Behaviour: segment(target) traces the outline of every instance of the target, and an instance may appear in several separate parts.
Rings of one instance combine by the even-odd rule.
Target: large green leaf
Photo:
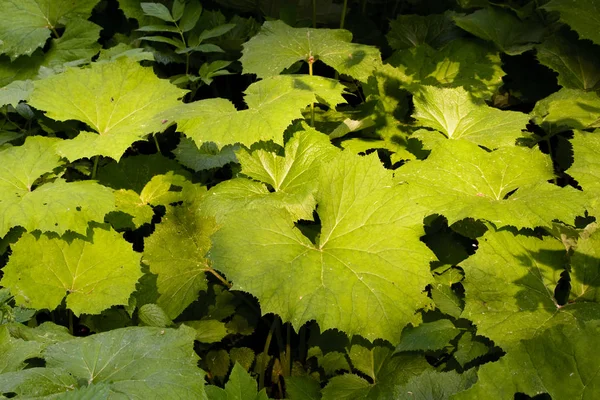
[[[428,263],[433,258],[430,252],[419,240],[423,214],[410,206],[408,193],[403,188],[393,184],[390,171],[384,170],[375,155],[360,157],[350,154],[342,154],[322,167],[317,195],[318,211],[323,226],[315,245],[294,226],[294,218],[286,211],[272,207],[259,209],[251,213],[244,211],[231,215],[227,222],[213,237],[213,246],[209,253],[216,269],[224,272],[233,283],[233,289],[247,291],[259,298],[263,314],[274,312],[297,327],[314,318],[323,330],[337,328],[350,335],[359,334],[369,339],[382,338],[392,341],[397,340],[403,327],[412,320],[415,310],[428,304],[422,290],[431,280]]]
[[[414,97],[415,109],[414,117],[418,125],[434,129],[442,133],[450,139],[463,139],[492,149],[502,146],[514,145],[517,138],[521,137],[530,117],[526,114],[512,111],[502,111],[488,106],[482,101],[473,99],[463,88],[446,89],[427,86],[421,92]]]
[[[142,274],[140,268],[140,254],[133,251],[130,244],[114,231],[96,228],[89,239],[83,239],[74,236],[68,241],[43,235],[38,238],[26,232],[13,247],[13,253],[3,271],[2,285],[9,288],[14,295],[17,303],[31,308],[52,310],[59,306],[65,296],[67,305],[77,316],[82,313],[96,314],[114,305],[127,305],[129,297],[135,289],[135,284]]]
[[[59,154],[71,160],[99,155],[108,156],[118,161],[127,148],[134,142],[142,139],[149,133],[162,131],[166,126],[157,113],[181,103],[177,100],[184,95],[185,91],[177,88],[165,80],[159,79],[150,68],[143,68],[136,62],[124,57],[112,62],[92,64],[90,69],[69,69],[64,73],[35,82],[35,89],[29,100],[30,105],[46,112],[47,116],[59,121],[76,120],[84,122],[94,129],[96,133],[83,131],[74,139],[62,142],[57,149]]]
[[[455,16],[454,20],[457,26],[476,36],[494,43],[500,51],[504,52],[510,55],[515,55],[520,54],[532,48],[534,44],[541,41],[543,33],[543,28],[533,21],[522,21],[509,10],[495,7],[486,7],[465,16]]]
[[[581,38],[588,39],[600,45],[600,32],[597,28],[600,24],[600,1],[596,0],[579,0],[575,1],[565,0],[552,0],[541,7],[548,11],[555,11],[559,12],[561,21],[567,24],[579,34]]]
[[[409,351],[440,350],[449,344],[450,340],[454,339],[460,332],[450,320],[444,319],[423,323],[415,327],[409,326],[404,329],[400,342],[396,348],[396,352]]]
[[[574,159],[572,166],[567,170],[570,175],[577,180],[584,192],[588,193],[590,200],[588,210],[591,215],[600,216],[600,161],[598,157],[600,150],[600,130],[594,132],[574,131],[574,137],[571,141],[573,147]]]
[[[571,269],[570,273],[571,283],[571,301],[588,301],[600,303],[600,231],[596,230],[589,236],[580,238],[577,243],[577,248],[571,259]]]
[[[476,400],[483,398],[493,400],[513,400],[516,393],[534,396],[546,393],[556,400],[570,399],[593,400],[600,396],[600,375],[598,374],[597,349],[600,344],[599,325],[597,320],[589,323],[555,326],[544,330],[533,339],[523,341],[512,351],[498,361],[482,366],[478,373],[478,382],[469,390],[452,398],[458,400]]]
[[[600,305],[585,298],[581,298],[560,307],[554,298],[554,293],[561,275],[565,269],[566,252],[561,242],[551,238],[538,239],[514,234],[508,231],[488,232],[479,241],[480,245],[475,255],[462,262],[461,265],[465,271],[465,308],[462,316],[473,321],[477,327],[477,332],[491,339],[509,353],[522,340],[533,338],[546,328],[559,324],[575,324],[590,319],[597,319]]]
[[[8,54],[12,61],[21,55],[31,55],[38,47],[43,47],[46,41],[51,35],[51,30],[56,29],[58,25],[65,24],[71,17],[80,16],[87,20],[98,0],[3,0],[0,4],[0,54]]]
[[[476,145],[467,141],[443,140],[437,144],[429,157],[424,161],[412,161],[397,170],[397,177],[428,197],[422,200],[421,205],[429,209],[431,214],[443,214],[450,224],[465,218],[470,218],[487,220],[498,226],[512,225],[518,228],[542,226],[552,227],[552,221],[557,219],[572,224],[575,217],[584,213],[587,199],[584,194],[570,187],[561,188],[545,181],[553,178],[553,167],[550,159],[538,150],[519,147],[504,147],[492,152],[487,152]]]
[[[412,92],[419,92],[424,84],[439,87],[462,87],[473,96],[477,98],[488,99],[495,93],[502,84],[503,71],[499,54],[483,42],[464,39],[458,39],[447,44],[440,49],[436,49],[426,44],[396,52],[386,61],[398,69],[402,77],[403,86]]]
[[[254,142],[272,140],[276,143],[283,144],[283,132],[294,119],[302,118],[301,110],[311,103],[321,100],[333,107],[346,101],[341,95],[344,88],[340,83],[334,80],[315,76],[283,75],[266,79],[250,85],[244,93],[248,109],[238,112],[229,100],[219,98],[198,101],[175,108],[165,114],[178,123],[178,129],[194,140],[199,147],[204,142],[214,142],[219,148],[228,144],[240,143],[250,147]]]
[[[111,398],[171,398],[206,399],[204,388],[204,372],[197,367],[198,357],[193,350],[195,330],[183,326],[176,330],[163,328],[133,327],[120,329],[55,344],[47,348],[44,356],[47,368],[35,368],[8,374],[0,375],[0,393],[13,391],[25,396],[58,394],[80,388],[100,385],[109,387]],[[67,399],[73,397],[57,397]]]
[[[348,75],[365,83],[371,74],[381,63],[381,56],[379,50],[375,47],[359,44],[350,43],[353,35],[348,31],[340,29],[327,29],[293,28],[280,21],[266,21],[260,32],[245,44],[241,60],[244,73],[255,73],[260,79],[277,75],[296,62],[301,60],[308,61],[311,56],[330,66],[340,73]]]
[[[68,230],[84,234],[90,221],[102,222],[106,214],[115,208],[114,197],[111,190],[92,181],[66,182],[60,179],[37,186],[36,181],[44,174],[49,173],[62,164],[54,151],[60,140],[40,137],[29,137],[23,146],[10,147],[0,152],[0,236],[4,236],[12,226],[21,226],[30,231],[38,230],[55,232],[62,234]]]
[[[257,389],[257,381],[238,363],[236,363],[233,368],[224,389],[212,385],[206,387],[207,394],[209,395],[211,400],[269,400],[265,389],[263,389],[259,392]]]
[[[166,214],[152,235],[146,239],[143,258],[144,262],[149,265],[150,271],[158,276],[157,284],[160,295],[157,304],[162,307],[170,318],[174,319],[190,304],[198,298],[198,291],[207,289],[207,282],[205,273],[212,270],[205,256],[210,246],[210,236],[214,231],[216,227],[214,219],[200,217],[196,209],[192,207],[169,207]]]
[[[564,88],[537,102],[530,115],[535,123],[539,125],[549,133],[553,134],[572,129],[586,129],[600,126],[600,96],[595,92],[585,92],[582,90]]]
[[[406,49],[426,44],[434,48],[439,48],[448,43],[461,36],[462,32],[455,25],[451,17],[453,15],[449,14],[433,14],[424,16],[418,15],[398,15],[395,20],[390,21],[390,31],[385,35],[392,49]]]
[[[25,361],[28,359],[41,356],[42,344],[34,341],[27,341],[20,339],[11,337],[9,330],[7,326],[2,325],[0,328],[0,353],[2,356],[0,359],[0,375],[4,373],[21,370],[25,367]]]
[[[545,65],[558,73],[558,83],[565,88],[589,90],[595,90],[600,88],[600,47],[585,41],[577,40],[561,35],[556,34],[544,41],[541,45],[537,46],[537,57],[541,64]]]

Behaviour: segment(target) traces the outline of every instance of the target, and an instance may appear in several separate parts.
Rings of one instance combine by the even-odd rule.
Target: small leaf
[[[228,332],[226,328],[225,323],[212,319],[207,320],[187,321],[184,324],[196,330],[196,340],[202,343],[213,343],[220,342],[224,337],[228,335]]]
[[[160,3],[139,3],[142,9],[146,15],[155,17],[163,20],[169,22],[175,22],[170,12],[167,7]]]
[[[442,319],[433,322],[423,323],[415,327],[408,326],[404,330],[400,342],[396,348],[395,352],[410,351],[417,351],[438,350],[448,345],[450,341],[456,337],[460,332],[450,320]]]
[[[164,310],[155,304],[145,304],[138,309],[138,316],[141,322],[145,325],[153,327],[167,327],[172,325],[172,321],[166,314]]]
[[[201,4],[198,0],[189,0],[186,5],[185,11],[179,23],[179,27],[183,32],[187,32],[193,29],[196,25],[202,13],[203,8]]]

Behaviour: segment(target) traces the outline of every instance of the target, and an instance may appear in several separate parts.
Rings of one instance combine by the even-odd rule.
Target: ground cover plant
[[[0,8],[0,398],[57,399],[596,399],[600,396],[600,236],[596,221],[600,208],[600,0],[515,0],[504,2],[481,0],[296,0],[171,0],[142,2],[135,0],[2,0]]]

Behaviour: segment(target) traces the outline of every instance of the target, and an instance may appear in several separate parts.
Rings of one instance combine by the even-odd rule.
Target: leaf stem
[[[284,366],[283,365],[283,370],[284,376],[291,376],[291,366],[292,362],[291,345],[291,322],[288,322],[286,326],[286,348],[285,352],[286,356],[285,361],[286,362]]]
[[[263,350],[261,367],[259,374],[259,391],[264,388],[264,383],[267,365],[268,357],[268,352],[271,342],[273,334],[278,322],[278,317],[274,315],[274,320],[270,328],[269,332],[267,336]]]
[[[313,65],[315,61],[314,55],[310,54],[308,59],[309,69],[309,75],[313,77]],[[311,114],[310,127],[314,127],[315,116],[314,103],[313,101],[310,106],[311,106]]]
[[[156,135],[156,134],[151,135],[153,136],[154,142],[157,150],[160,155],[161,151]]]
[[[347,13],[347,4],[348,0],[344,0],[342,12],[340,22],[340,29],[344,29],[346,13]]]
[[[98,155],[94,157],[94,161],[92,173],[91,178],[92,180],[96,179],[96,177],[99,161],[100,156]]]
[[[315,30],[317,26],[316,13],[316,0],[313,0],[312,3],[312,25]]]
[[[214,276],[228,288],[228,289],[232,287],[232,284],[229,282],[215,270],[212,268],[208,266],[207,265],[206,271],[210,273]]]

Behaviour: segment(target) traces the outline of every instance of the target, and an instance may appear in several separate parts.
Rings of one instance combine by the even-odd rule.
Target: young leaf
[[[497,46],[499,50],[510,55],[517,55],[533,48],[534,44],[540,42],[544,33],[543,27],[532,21],[522,21],[509,10],[496,7],[489,6],[465,16],[455,16],[454,19],[456,25],[470,33],[485,40],[491,41]]]
[[[151,3],[147,2],[145,3],[139,3],[142,9],[146,15],[155,17],[168,22],[175,22],[170,12],[166,6],[160,3]]]
[[[157,304],[162,307],[170,318],[174,319],[190,304],[197,299],[199,290],[207,290],[206,272],[212,270],[205,257],[210,245],[210,236],[216,228],[214,220],[201,218],[195,208],[167,207],[167,213],[152,235],[146,239],[143,260],[150,268],[151,272],[158,275],[158,288],[160,295]]]
[[[155,76],[151,68],[143,68],[136,62],[123,57],[112,62],[95,63],[88,69],[70,69],[61,74],[35,82],[35,89],[30,98],[29,105],[47,112],[48,117],[61,121],[73,119],[85,122],[99,134],[83,131],[74,139],[61,142],[57,150],[63,156],[72,161],[81,158],[102,155],[118,160],[132,143],[143,138],[149,133],[162,131],[165,127],[161,118],[156,117],[158,112],[179,104],[178,98],[182,97],[186,92]]]
[[[538,150],[519,147],[504,147],[492,152],[487,152],[475,144],[462,140],[445,140],[438,143],[426,161],[412,161],[397,170],[397,178],[414,186],[415,191],[429,194],[427,200],[422,201],[421,206],[430,208],[430,213],[444,215],[450,224],[465,218],[471,218],[487,220],[499,227],[509,225],[519,228],[542,226],[552,226],[552,221],[558,219],[571,224],[577,215],[583,215],[587,202],[586,195],[570,187],[561,188],[546,181],[553,177],[553,170],[551,160]]]
[[[597,27],[600,23],[600,0],[579,0],[575,2],[567,0],[552,0],[540,7],[548,11],[557,11],[560,15],[561,21],[567,24],[579,34],[581,38],[590,40],[599,45],[600,45],[600,33]]]
[[[372,72],[381,65],[381,57],[378,49],[371,46],[350,43],[353,35],[348,31],[339,29],[325,29],[293,28],[280,21],[266,21],[263,26],[260,33],[244,44],[243,54],[241,58],[244,73],[256,74],[260,78],[265,78],[277,75],[296,62],[302,60],[307,61],[311,56],[330,66],[340,73],[348,75],[362,82],[366,82]]]
[[[51,35],[51,29],[55,29],[59,24],[78,15],[87,20],[98,0],[3,0],[0,4],[0,54],[7,54],[13,60],[22,55],[31,55],[38,47],[43,47],[46,41]]]
[[[404,326],[411,320],[416,309],[427,305],[428,301],[421,290],[431,281],[428,262],[433,258],[430,252],[419,240],[419,224],[424,216],[407,205],[404,188],[393,185],[390,173],[383,169],[376,156],[359,157],[351,154],[343,154],[322,167],[317,196],[318,210],[322,224],[320,237],[315,245],[294,226],[294,219],[285,211],[272,207],[260,209],[252,213],[236,212],[213,237],[213,246],[209,254],[217,269],[224,272],[233,282],[233,290],[245,290],[259,298],[262,313],[274,312],[297,327],[314,318],[323,330],[337,328],[350,335],[359,334],[369,339],[382,338],[392,341],[396,340]]]
[[[13,253],[3,271],[2,285],[11,289],[17,303],[33,308],[54,310],[62,301],[66,294],[66,303],[76,316],[82,313],[96,314],[114,305],[127,305],[129,297],[135,289],[135,284],[142,274],[139,267],[140,255],[132,250],[130,245],[116,232],[97,227],[93,232],[93,242],[72,235],[69,242],[59,238],[51,238],[42,234],[39,238],[26,232],[13,247]]]
[[[492,149],[502,146],[511,146],[515,144],[516,139],[522,136],[521,131],[525,129],[529,119],[528,115],[523,113],[510,111],[502,111],[488,106],[482,101],[474,100],[463,88],[445,89],[427,86],[414,97],[415,109],[414,117],[418,125],[434,129],[442,133],[450,139],[463,139]]]
[[[250,85],[245,92],[245,100],[248,106],[247,110],[237,111],[230,101],[220,98],[197,101],[177,107],[165,113],[165,118],[176,121],[179,129],[201,146],[203,142],[214,142],[219,148],[229,144],[241,143],[249,147],[255,142],[272,140],[278,144],[283,144],[283,132],[293,119],[303,118],[300,110],[311,103],[321,99],[332,106],[346,102],[342,96],[343,86],[334,80],[314,76],[282,75],[263,80]]]
[[[462,317],[470,319],[477,327],[478,334],[488,337],[506,351],[511,351],[521,340],[533,338],[540,333],[540,327],[549,327],[559,324],[576,324],[580,321],[595,319],[600,309],[600,305],[595,302],[589,302],[584,299],[559,307],[554,300],[555,289],[564,267],[565,250],[563,245],[557,240],[549,238],[540,239],[513,234],[508,231],[488,231],[479,242],[477,253],[461,263],[465,273],[464,285],[466,293],[466,304]]]

